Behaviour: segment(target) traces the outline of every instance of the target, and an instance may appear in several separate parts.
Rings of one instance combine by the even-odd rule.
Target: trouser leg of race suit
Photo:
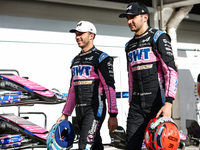
[[[148,123],[149,122],[145,121],[145,118],[141,109],[142,108],[138,108],[136,112],[133,108],[132,109],[133,105],[130,105],[129,112],[127,120],[127,127],[126,144],[126,150],[141,150],[145,130]]]
[[[127,120],[127,127],[126,144],[126,150],[141,150],[142,145],[146,128],[149,122],[152,118],[156,117],[157,112],[159,111],[162,105],[162,104],[161,100],[157,102],[156,105],[152,105],[147,109],[142,108],[140,103],[134,102],[132,101],[130,105],[129,112]]]
[[[95,108],[90,108],[92,109],[87,110],[87,112],[83,118],[80,125],[81,125],[81,129],[79,143],[79,149],[82,150],[103,150],[104,148],[102,142],[102,140],[100,134],[100,130],[103,122],[105,118],[105,115],[106,109],[103,109],[103,111],[101,117],[97,117],[97,114],[98,108],[94,109]]]

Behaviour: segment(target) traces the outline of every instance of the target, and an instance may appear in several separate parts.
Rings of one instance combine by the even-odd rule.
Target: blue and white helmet
[[[47,150],[70,150],[72,148],[74,139],[74,132],[73,125],[69,122],[71,121],[64,120],[60,122],[53,125],[53,126],[49,132],[48,136],[47,137]]]

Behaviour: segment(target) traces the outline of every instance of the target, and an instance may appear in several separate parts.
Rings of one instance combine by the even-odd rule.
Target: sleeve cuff
[[[109,113],[110,117],[116,117],[117,115],[117,113],[110,113],[110,115]]]
[[[171,97],[166,97],[166,101],[164,102],[169,102],[169,103],[173,104],[173,100],[175,100]]]
[[[71,114],[66,112],[63,110],[62,113],[67,116],[71,116]]]

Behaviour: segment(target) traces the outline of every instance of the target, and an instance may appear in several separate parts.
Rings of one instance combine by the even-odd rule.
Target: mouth
[[[129,24],[130,29],[131,28],[135,28],[136,27],[132,24]]]
[[[77,40],[77,43],[80,44],[82,42],[79,40]]]

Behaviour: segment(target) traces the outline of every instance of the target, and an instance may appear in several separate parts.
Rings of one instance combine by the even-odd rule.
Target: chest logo
[[[135,62],[142,60],[149,60],[149,58],[150,48],[143,48],[139,49],[129,52],[128,55],[130,63]]]
[[[76,66],[72,67],[72,71],[73,77],[76,76],[90,76],[90,72],[92,68],[90,67],[92,66],[88,66],[85,65],[81,66]]]

